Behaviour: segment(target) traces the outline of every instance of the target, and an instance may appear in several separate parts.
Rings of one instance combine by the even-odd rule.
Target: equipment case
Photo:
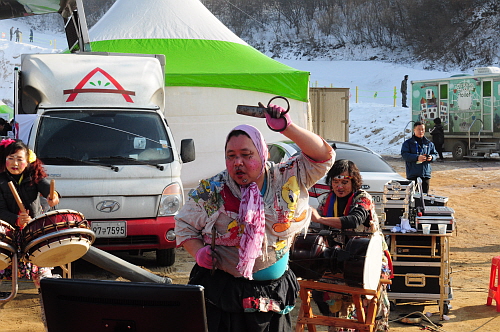
[[[398,200],[402,199],[413,200],[413,194],[415,193],[413,181],[397,181],[393,180],[388,182],[384,185],[384,197],[387,199]]]
[[[409,219],[410,211],[408,207],[404,207],[406,208],[384,208],[384,214],[382,218],[383,224],[382,228],[385,229],[390,229],[397,225],[401,223],[401,218]]]
[[[440,290],[439,279],[441,275],[441,262],[413,262],[398,261],[393,262],[394,278],[390,290],[391,292],[400,293],[415,293],[440,294]]]
[[[388,244],[394,254],[394,261],[431,262],[439,262],[441,258],[441,238],[439,237],[428,235],[415,236],[402,234],[393,239],[398,243],[391,243],[389,239]]]
[[[448,201],[448,197],[442,196],[438,196],[425,194],[423,195],[424,199],[424,202],[426,206],[447,206]],[[413,196],[415,207],[422,207],[422,201],[421,197],[422,195],[418,193],[414,193]]]

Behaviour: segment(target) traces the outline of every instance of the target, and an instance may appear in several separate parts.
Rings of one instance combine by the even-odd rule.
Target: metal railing
[[[412,120],[408,122],[405,127],[403,133],[403,144],[406,140],[406,131],[408,127],[408,125],[413,124],[415,121]],[[410,133],[412,133],[412,132],[410,129]],[[409,136],[411,137],[412,134]]]
[[[480,142],[481,140],[480,136],[482,129],[483,131],[484,125],[484,124],[482,120],[477,118],[476,119],[475,118],[469,127],[468,130],[468,148],[470,152],[471,146],[471,139],[470,135],[471,133],[471,129],[476,121],[477,121],[481,122],[481,126],[478,132],[477,141]]]

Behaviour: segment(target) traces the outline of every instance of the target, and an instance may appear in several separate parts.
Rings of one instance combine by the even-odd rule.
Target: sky
[[[401,108],[401,96],[399,88],[404,75],[409,75],[409,83],[413,80],[417,80],[448,77],[462,72],[447,72],[424,70],[423,64],[401,65],[377,61],[319,61],[308,61],[275,59],[294,68],[311,72],[310,85],[320,87],[341,87],[350,89],[349,114],[349,141],[355,143],[363,145],[382,155],[398,155],[404,139],[403,133],[406,126],[410,127],[411,113],[410,108]],[[20,65],[20,53],[56,53],[68,48],[64,34],[52,34],[35,31],[34,42],[29,43],[29,27],[20,20],[0,20],[0,71],[3,75],[0,81],[0,100],[4,101],[7,105],[12,106],[13,94],[13,68]],[[9,41],[9,30],[11,26],[18,28],[23,32],[22,42]],[[397,91],[396,107],[394,107],[394,87]],[[358,101],[356,104],[356,86],[358,90]]]

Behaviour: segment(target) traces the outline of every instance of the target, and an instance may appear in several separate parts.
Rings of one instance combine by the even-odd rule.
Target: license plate
[[[115,221],[111,222],[99,221],[92,221],[91,226],[93,232],[95,233],[97,238],[125,238],[127,235],[126,221]]]
[[[382,196],[384,195],[376,194],[371,194],[373,201],[375,205],[378,205],[382,203]]]

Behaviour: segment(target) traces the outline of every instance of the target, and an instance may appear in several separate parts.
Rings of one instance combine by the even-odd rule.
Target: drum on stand
[[[343,281],[350,286],[373,290],[377,290],[381,275],[383,248],[383,240],[381,234],[375,233],[369,237],[354,237],[349,240],[344,249],[337,248],[329,248],[327,239],[323,236],[316,233],[309,233],[305,235],[299,235],[292,246],[290,258],[290,267],[297,276],[306,279],[311,279],[316,280],[321,279],[328,270],[334,273],[341,272],[343,275]]]
[[[74,261],[85,255],[95,239],[95,234],[91,229],[89,223],[80,212],[69,210],[54,210],[39,216],[31,220],[22,230],[23,256],[26,260],[40,267],[50,267],[64,265]]]
[[[349,252],[349,259],[344,262],[343,272],[345,281],[349,286],[358,287],[371,290],[377,290],[380,281],[383,255],[383,241],[382,237],[379,233],[375,233],[370,237],[355,237],[349,240],[346,246],[345,250]]]
[[[290,257],[289,266],[296,276],[305,279],[320,279],[326,271],[330,268],[330,259],[325,256],[325,252],[328,246],[328,244],[325,238],[317,233],[308,233],[306,234],[299,234],[296,238],[290,250]]]
[[[6,222],[0,219],[0,270],[4,269],[11,265],[13,253],[17,252],[16,251],[16,247],[14,237],[15,228]]]

